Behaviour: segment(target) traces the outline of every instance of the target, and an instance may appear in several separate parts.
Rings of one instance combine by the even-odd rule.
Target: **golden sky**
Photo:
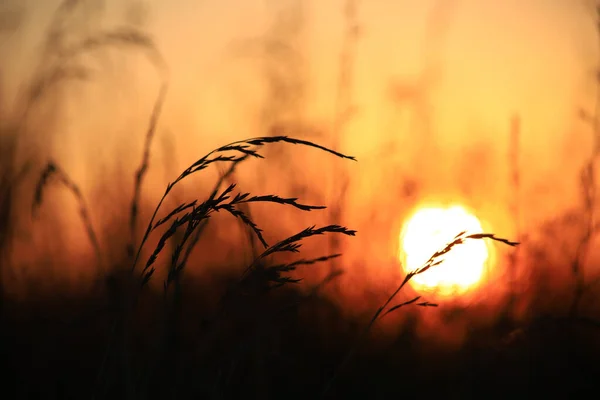
[[[352,176],[347,218],[357,226],[373,220],[371,209],[408,212],[394,194],[381,199],[379,192],[398,193],[409,178],[418,182],[422,198],[468,199],[500,233],[511,233],[512,227],[505,222],[509,195],[507,158],[510,118],[518,113],[522,124],[521,147],[523,218],[533,225],[576,203],[579,168],[590,144],[591,133],[577,118],[579,108],[593,108],[594,70],[598,57],[593,8],[584,0],[436,0],[374,0],[358,2],[357,19],[360,35],[354,49],[351,102],[356,111],[342,135],[342,150],[359,158],[359,164],[346,165]],[[75,34],[69,40],[129,23],[152,34],[169,67],[169,91],[154,147],[153,162],[145,190],[155,198],[175,174],[212,148],[233,140],[265,134],[266,119],[277,118],[324,132],[320,140],[328,144],[334,115],[344,28],[343,1],[248,0],[86,1],[67,22]],[[89,195],[97,192],[100,178],[117,174],[131,176],[139,160],[146,122],[159,85],[155,71],[139,53],[115,50],[90,53],[81,60],[93,70],[91,81],[66,85],[40,109],[30,140],[42,142],[46,156],[56,158]],[[58,1],[5,1],[0,7],[4,27],[0,33],[0,56],[2,63],[0,110],[9,113],[18,92],[36,64],[45,32]],[[323,163],[329,159],[312,153],[301,180],[320,183]],[[265,43],[283,45],[265,50]],[[9,23],[21,16],[18,28]]]

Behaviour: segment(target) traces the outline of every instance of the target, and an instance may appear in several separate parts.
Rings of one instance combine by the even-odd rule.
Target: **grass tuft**
[[[152,216],[131,267],[132,273],[138,261],[142,248],[148,239],[150,233],[161,225],[173,220],[168,229],[164,232],[155,249],[143,268],[142,282],[148,282],[154,271],[151,267],[167,242],[180,227],[186,226],[186,231],[173,257],[173,261],[177,261],[186,243],[202,222],[206,221],[210,216],[212,212],[223,210],[238,218],[254,232],[264,247],[268,247],[258,227],[238,206],[242,204],[261,202],[275,203],[292,206],[304,211],[308,211],[325,208],[322,206],[311,206],[298,203],[296,198],[285,198],[273,195],[266,195],[249,197],[249,193],[239,194],[230,200],[230,193],[236,185],[232,184],[217,196],[218,191],[225,176],[221,177],[208,199],[198,204],[197,200],[182,204],[169,212],[166,216],[155,222],[158,212],[164,201],[174,187],[184,179],[217,163],[231,163],[227,176],[242,162],[251,157],[259,159],[264,158],[257,150],[268,144],[283,143],[301,145],[318,149],[344,159],[357,160],[354,158],[309,141],[282,136],[271,136],[254,138],[233,142],[210,152],[193,163],[180,174],[173,182],[169,183]],[[173,273],[182,268],[183,264],[174,267]],[[309,236],[321,233],[316,231]]]

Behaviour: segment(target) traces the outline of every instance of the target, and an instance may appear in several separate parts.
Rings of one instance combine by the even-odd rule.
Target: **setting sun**
[[[421,208],[410,217],[405,224],[400,239],[400,252],[399,257],[406,272],[413,271],[423,266],[432,255],[454,239],[458,233],[465,231],[469,234],[476,233],[482,233],[482,227],[478,218],[458,205],[447,208]],[[443,262],[419,275],[414,276],[411,281],[417,289],[434,291],[446,295],[463,293],[476,285],[482,278],[488,257],[488,249],[485,242],[476,240],[470,240],[453,248],[449,253],[442,257]]]

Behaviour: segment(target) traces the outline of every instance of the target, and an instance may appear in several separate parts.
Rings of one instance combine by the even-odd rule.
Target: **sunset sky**
[[[379,199],[375,194],[403,184],[407,176],[418,182],[422,199],[467,199],[497,230],[510,234],[514,228],[505,221],[510,194],[507,161],[510,118],[517,113],[522,123],[521,149],[523,216],[526,223],[536,224],[577,203],[578,171],[590,145],[591,131],[576,118],[580,108],[593,109],[594,71],[598,57],[593,7],[585,0],[427,0],[374,0],[358,2],[357,17],[360,35],[355,47],[351,101],[356,113],[343,132],[341,150],[359,158],[359,164],[346,166],[352,177],[347,218],[359,225],[372,218],[365,210],[401,208],[398,198]],[[193,0],[141,1],[85,1],[68,23],[80,36],[129,24],[150,32],[168,65],[170,86],[155,143],[153,165],[145,191],[151,196],[159,196],[167,182],[183,168],[214,147],[238,139],[266,134],[264,114],[324,131],[321,141],[328,145],[334,114],[340,54],[344,30],[343,1],[255,0],[197,1]],[[28,139],[41,143],[47,156],[56,159],[89,194],[95,191],[101,175],[112,176],[126,170],[130,177],[137,166],[147,119],[159,86],[156,73],[138,53],[113,51],[97,52],[82,58],[94,71],[91,81],[64,86],[59,110],[42,105],[34,123],[49,120]],[[21,16],[18,29],[9,24],[0,32],[0,57],[11,62],[0,65],[1,112],[8,113],[34,66],[52,14],[59,1],[5,1],[0,7],[3,22]],[[313,183],[322,179],[322,155],[306,165],[305,173]],[[268,79],[279,79],[290,104],[269,93],[274,84]],[[277,40],[287,46],[283,56],[265,50],[264,43]],[[281,115],[267,112],[279,106]]]

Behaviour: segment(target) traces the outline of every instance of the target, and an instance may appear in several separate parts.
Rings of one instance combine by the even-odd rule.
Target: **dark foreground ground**
[[[317,399],[364,324],[345,320],[335,306],[320,297],[306,300],[299,306],[286,306],[298,299],[295,293],[288,291],[259,302],[246,300],[215,324],[203,317],[202,296],[184,298],[180,312],[165,317],[161,299],[147,297],[136,318],[114,319],[119,310],[101,301],[57,295],[19,303],[4,300],[1,323],[2,399],[40,398],[49,399],[114,398],[199,399],[253,398],[270,399]],[[460,349],[448,350],[434,341],[418,340],[412,323],[407,323],[401,333],[385,344],[370,342],[360,350],[334,382],[327,398],[385,399],[406,396],[454,398],[530,398],[549,395],[553,398],[597,397],[600,389],[600,327],[592,321],[541,318],[516,330],[498,326],[470,333],[468,340]],[[111,331],[115,339],[106,351]],[[427,313],[427,309],[415,309],[412,313]]]

